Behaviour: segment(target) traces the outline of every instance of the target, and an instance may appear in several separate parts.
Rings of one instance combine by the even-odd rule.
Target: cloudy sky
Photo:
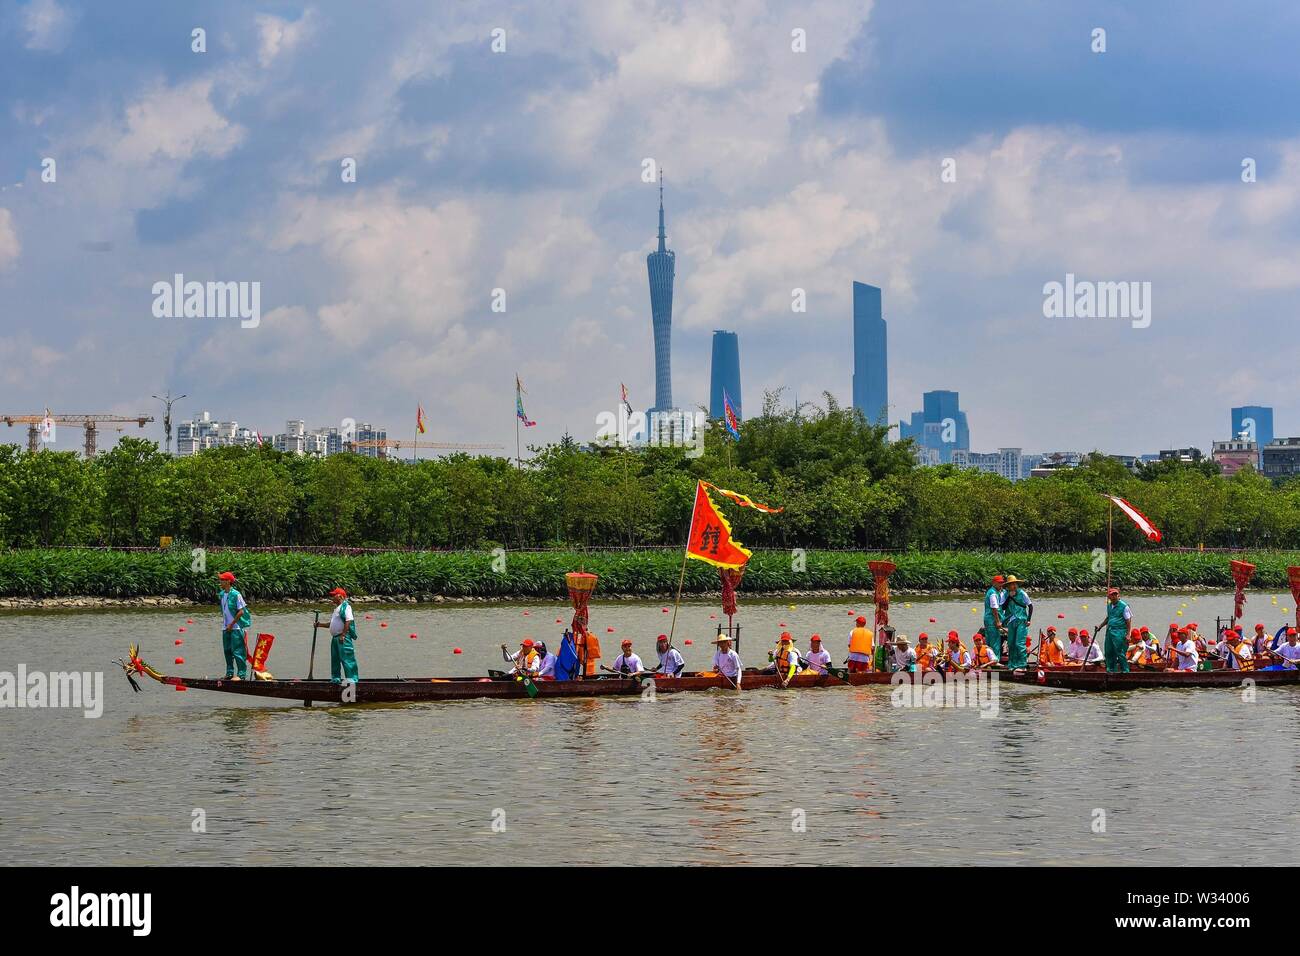
[[[589,436],[625,381],[638,408],[653,400],[652,344],[645,255],[654,245],[657,190],[641,175],[647,158],[666,171],[669,245],[677,251],[673,389],[679,406],[707,402],[710,330],[739,332],[746,405],[777,386],[803,398],[850,396],[851,281],[881,285],[889,325],[892,419],[907,416],[927,388],[959,389],[975,449],[1102,449],[1133,454],[1227,437],[1231,404],[1273,404],[1279,434],[1300,434],[1293,331],[1300,280],[1300,8],[1285,2],[991,3],[862,2],[480,3],[467,0],[287,3],[0,1],[0,412],[154,412],[153,392],[188,392],[179,413],[203,410],[272,433],[299,416],[315,427],[354,417],[409,436],[422,402],[435,440],[514,443],[513,375],[524,378],[533,441]],[[154,317],[152,285],[178,273],[191,280],[260,282],[262,323],[246,330],[236,319]],[[1044,318],[1043,286],[1073,273],[1082,280],[1151,282],[1150,327],[1119,318]],[[792,289],[806,289],[807,312],[791,312]],[[206,53],[192,51],[194,28],[206,30]],[[342,179],[344,159],[356,160],[356,183]],[[506,312],[491,310],[496,288],[506,291]],[[1253,159],[1257,182],[1243,182],[1243,160]],[[55,159],[55,182],[42,181],[44,159]],[[1093,52],[1095,28],[1105,29],[1105,53]]]

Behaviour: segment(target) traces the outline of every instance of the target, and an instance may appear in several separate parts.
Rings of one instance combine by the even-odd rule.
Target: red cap
[[[1266,626],[1262,623],[1256,623],[1254,627],[1258,631],[1264,631]]]
[[[999,574],[993,576],[992,581],[994,584],[1004,583],[1005,579],[1003,575]]]
[[[330,596],[338,596],[346,598],[348,593],[341,587],[337,587],[329,592]]]
[[[1079,632],[1078,628],[1074,627],[1070,627],[1067,632],[1069,635],[1073,635],[1077,636]]]
[[[1056,633],[1057,629],[1055,626],[1049,625],[1047,629],[1047,633]]]
[[[792,635],[787,631],[783,631],[780,635],[780,640],[793,640]]]
[[[950,640],[955,639],[960,640],[959,633],[957,630],[950,630],[947,635]]]
[[[976,641],[984,641],[985,637],[982,631],[977,631],[973,639]]]
[[[809,638],[810,642],[820,642],[821,640],[819,634],[814,633]]]
[[[867,620],[862,616],[857,616],[856,621],[857,625],[861,626],[865,626]]]
[[[659,634],[657,640],[661,640],[666,641],[668,640],[668,636],[665,634]]]
[[[624,639],[621,643],[621,647],[631,647],[633,643],[630,639]]]
[[[534,646],[534,642],[530,639],[525,639],[521,642],[523,647],[527,648],[531,648]]]
[[[1107,591],[1107,595],[1108,597],[1112,595],[1118,596],[1120,592],[1118,588],[1111,587]]]
[[[232,583],[236,581],[236,576],[232,573],[227,571],[225,572],[221,572],[218,576],[220,581],[226,581]]]
[[[1140,631],[1135,628],[1130,631],[1130,637],[1140,637]]]
[[[1149,633],[1149,627],[1144,625],[1139,628],[1141,633],[1145,634]]]
[[[928,640],[928,634],[925,632],[920,632],[918,635],[918,642],[921,640]]]
[[[1086,628],[1079,628],[1078,634],[1080,638],[1084,638],[1089,636],[1089,630]]]
[[[1297,636],[1297,629],[1293,627],[1288,627],[1286,631],[1286,637]]]

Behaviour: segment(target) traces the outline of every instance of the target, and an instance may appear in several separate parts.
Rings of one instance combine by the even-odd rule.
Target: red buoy
[[[615,631],[614,627],[610,626],[612,627],[607,627],[607,633],[612,633]]]
[[[178,632],[182,633],[186,632],[186,627],[182,626],[178,628]]]
[[[174,643],[176,646],[180,646],[184,644],[183,640],[178,638],[179,639],[175,639]]]
[[[417,634],[413,633],[411,634],[410,635],[410,639],[414,640],[417,639]]]
[[[929,623],[936,623],[936,619],[932,617],[930,618],[929,619]]]
[[[685,645],[689,646],[693,644],[692,640],[688,639],[684,641]]]
[[[1065,617],[1064,613],[1060,613],[1057,615],[1058,619],[1064,619]]]
[[[187,619],[187,624],[191,624],[193,623],[193,619]]]
[[[177,665],[182,665],[185,663],[183,658],[177,657],[174,662]]]
[[[380,625],[381,628],[385,628],[388,627],[388,622],[381,622]]]
[[[454,655],[458,655],[462,654],[462,649],[459,647],[455,647],[452,652]]]

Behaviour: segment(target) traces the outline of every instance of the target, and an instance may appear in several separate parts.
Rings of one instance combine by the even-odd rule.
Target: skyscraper
[[[647,262],[652,315],[655,355],[655,405],[651,411],[666,411],[673,408],[671,369],[671,329],[673,288],[675,272],[675,252],[667,250],[663,202],[663,188],[661,179],[660,190],[658,244],[657,250],[648,255]]]
[[[716,420],[723,418],[723,392],[729,397],[736,415],[743,418],[738,343],[738,338],[735,332],[715,330],[713,334],[712,349],[709,417]]]
[[[1232,429],[1230,439],[1240,439],[1244,436],[1246,440],[1254,441],[1262,457],[1262,449],[1274,440],[1273,408],[1264,406],[1244,406],[1231,409]],[[1256,461],[1257,468],[1262,465],[1262,461]]]
[[[959,394],[955,391],[935,390],[923,394],[923,410],[912,413],[910,422],[900,421],[900,439],[913,438],[920,448],[936,450],[941,463],[951,463],[954,450],[970,450],[969,430],[966,413],[959,408]]]
[[[888,421],[887,349],[887,326],[882,316],[881,291],[878,287],[855,281],[853,285],[853,355],[852,404],[863,413],[867,421],[873,424]]]

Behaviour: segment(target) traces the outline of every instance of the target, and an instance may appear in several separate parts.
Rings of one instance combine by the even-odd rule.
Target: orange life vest
[[[973,656],[973,660],[974,666],[982,666],[996,661],[996,659],[986,644],[977,644]]]
[[[937,649],[927,644],[925,647],[918,646],[916,650],[917,656],[917,671],[934,670],[934,662],[937,656]]]
[[[1039,664],[1056,666],[1064,663],[1064,653],[1055,639],[1048,639],[1043,642],[1039,652]]]
[[[598,638],[592,634],[588,633],[578,638],[578,646],[579,654],[583,655],[585,647],[585,674],[589,676],[597,673],[598,667],[597,663],[601,657],[601,650]]]
[[[850,636],[849,649],[850,653],[856,653],[871,657],[874,643],[873,632],[864,626],[856,626],[852,631]]]
[[[779,644],[775,659],[776,668],[779,675],[785,675],[789,673],[792,663],[797,673],[797,659],[793,653],[793,643],[788,648]]]

